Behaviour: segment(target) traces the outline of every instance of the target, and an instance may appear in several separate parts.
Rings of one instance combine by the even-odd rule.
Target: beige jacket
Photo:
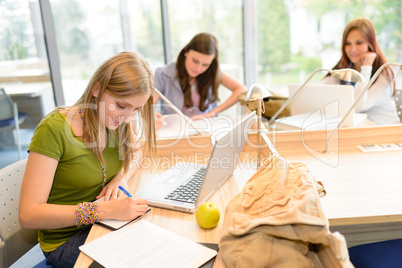
[[[285,267],[314,267],[312,260],[307,256],[311,248],[310,244],[321,244],[329,247],[340,261],[342,267],[353,267],[349,260],[348,252],[344,238],[340,233],[330,233],[328,221],[324,215],[320,204],[319,195],[323,190],[310,173],[306,165],[302,163],[290,163],[282,158],[273,156],[267,160],[259,170],[248,181],[242,191],[229,202],[225,212],[225,218],[219,243],[219,254],[221,259],[226,267],[274,267],[278,268]]]

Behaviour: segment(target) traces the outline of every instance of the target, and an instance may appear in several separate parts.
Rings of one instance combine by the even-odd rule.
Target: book
[[[96,223],[112,230],[117,230],[127,225],[140,219],[145,215],[151,210],[150,206],[145,213],[144,215],[137,216],[137,217],[131,220],[126,221],[107,219],[103,220],[100,222]]]
[[[160,138],[167,138],[165,139],[174,138],[180,138],[198,134],[197,130],[196,130],[190,126],[187,121],[177,114],[169,114],[163,116],[165,124],[165,125],[158,129],[157,134],[159,139]],[[195,121],[191,121],[190,117],[185,117],[194,125]],[[200,129],[200,131],[204,131],[208,134],[208,131],[204,129]]]
[[[116,230],[121,228],[129,224],[138,220],[149,212],[150,212],[151,208],[149,207],[145,213],[144,215],[137,216],[137,217],[131,220],[126,221],[109,219],[105,219],[100,222],[96,223],[112,230]],[[96,200],[96,202],[102,202],[104,201],[104,197],[99,198],[101,199]]]
[[[149,221],[142,219],[125,227],[105,235],[79,247],[80,250],[102,266],[107,268],[112,267],[145,267],[149,268],[170,267],[199,267],[208,262],[217,255],[217,251],[197,243],[149,222]]]

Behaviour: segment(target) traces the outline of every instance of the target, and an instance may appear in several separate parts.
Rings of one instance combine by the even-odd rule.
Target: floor
[[[33,267],[45,259],[45,258],[40,248],[39,249],[39,244],[38,244],[34,247],[18,260],[8,268],[29,268]]]

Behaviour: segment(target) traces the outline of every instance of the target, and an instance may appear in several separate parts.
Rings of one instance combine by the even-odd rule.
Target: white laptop
[[[148,200],[148,205],[163,208],[192,213],[196,211],[197,207],[208,199],[232,174],[239,160],[248,135],[248,131],[255,117],[255,112],[252,112],[244,118],[228,132],[216,140],[207,166],[195,163],[179,162],[155,180],[146,186],[135,195]]]
[[[339,122],[346,114],[348,112],[354,101],[354,89],[352,85],[315,84],[307,84],[305,87],[292,102],[290,105],[291,116],[287,118],[282,118],[278,120],[278,129],[282,123],[282,127],[285,128],[284,124],[298,128],[307,129],[322,129],[326,126],[332,128],[336,127]],[[350,127],[354,127],[362,121],[367,118],[367,114],[352,112],[347,118],[342,126]],[[293,96],[302,84],[288,84],[289,96]]]

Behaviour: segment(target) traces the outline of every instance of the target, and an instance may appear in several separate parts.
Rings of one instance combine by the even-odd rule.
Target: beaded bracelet
[[[85,202],[77,204],[75,211],[75,218],[76,226],[79,227],[83,225],[87,225],[97,223],[95,222],[100,222],[100,215],[99,204],[95,202]]]

